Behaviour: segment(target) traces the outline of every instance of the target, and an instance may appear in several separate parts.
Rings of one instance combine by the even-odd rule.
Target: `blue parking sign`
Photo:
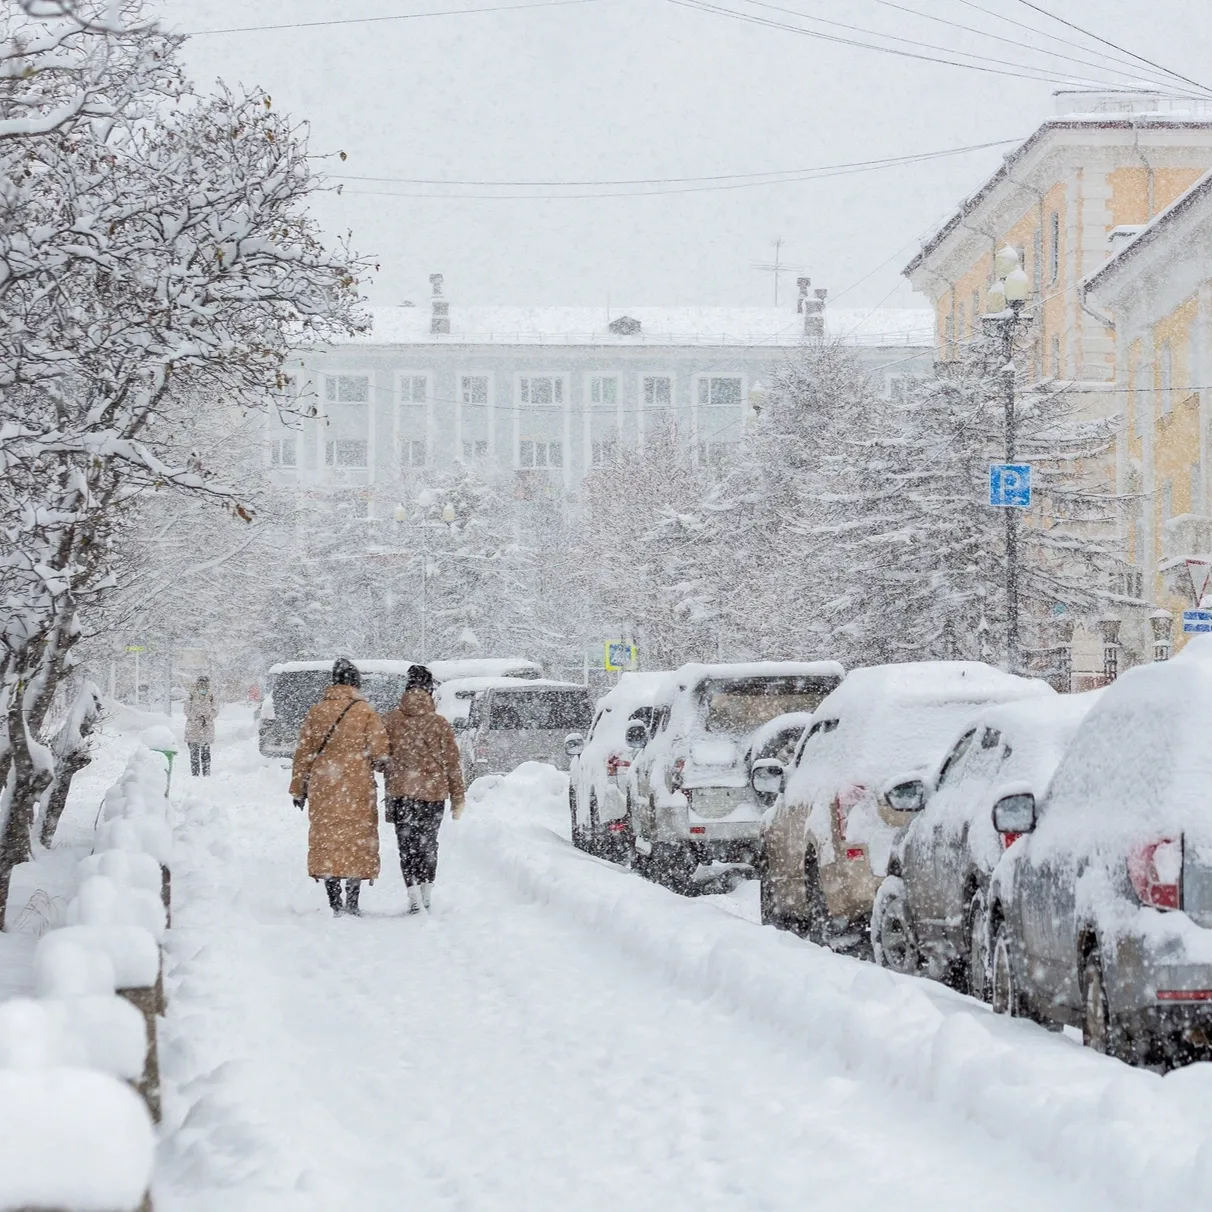
[[[994,507],[1011,508],[1030,508],[1032,496],[1031,481],[1031,466],[1027,464],[1002,463],[989,465],[989,504]]]

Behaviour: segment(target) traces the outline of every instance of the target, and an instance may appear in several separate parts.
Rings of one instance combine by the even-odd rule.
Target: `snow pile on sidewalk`
[[[139,745],[120,779],[106,794],[95,853],[78,862],[78,886],[66,909],[66,925],[43,934],[34,951],[35,998],[15,998],[0,1004],[0,1210],[40,1207],[112,1211],[138,1207],[150,1183],[156,1141],[148,1108],[131,1085],[146,1078],[150,1042],[143,1013],[117,990],[149,989],[157,984],[167,915],[161,893],[171,842],[167,794],[167,758]]]
[[[1203,1205],[1212,1182],[1212,1132],[1204,1113],[1212,1098],[1212,1065],[1195,1065],[1163,1077],[1110,1060],[1024,1021],[994,1017],[986,1007],[925,980],[905,977],[829,952],[784,933],[756,927],[701,901],[686,900],[568,847],[565,776],[530,763],[502,779],[474,784],[462,844],[481,866],[505,876],[520,893],[632,957],[642,956],[663,972],[681,995],[712,1000],[783,1039],[833,1059],[845,1070],[909,1091],[979,1125],[995,1138],[1013,1142],[1050,1167],[1117,1205],[1194,1208]]]

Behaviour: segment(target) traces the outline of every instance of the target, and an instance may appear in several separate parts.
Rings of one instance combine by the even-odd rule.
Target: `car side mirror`
[[[465,717],[455,717],[451,722],[452,727],[456,732],[466,730],[467,726],[467,721]]]
[[[648,731],[645,725],[639,721],[634,721],[628,725],[625,735],[626,744],[632,748],[639,748],[645,745],[648,739]]]
[[[776,758],[764,758],[754,763],[750,775],[750,784],[754,792],[760,797],[765,797],[772,800],[783,791],[786,773],[786,766]]]
[[[585,740],[583,735],[579,733],[571,733],[566,738],[564,744],[565,753],[571,757],[579,756],[583,753],[585,745]]]
[[[1023,835],[1033,831],[1037,822],[1037,805],[1034,795],[1030,793],[1020,793],[1006,796],[996,802],[992,811],[992,819],[995,830],[1001,834]]]
[[[885,798],[890,808],[896,812],[918,812],[925,808],[926,800],[926,789],[923,781],[917,778],[900,782],[886,790]]]

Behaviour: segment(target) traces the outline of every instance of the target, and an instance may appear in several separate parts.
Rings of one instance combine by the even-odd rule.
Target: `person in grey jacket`
[[[195,776],[210,776],[210,748],[215,738],[215,720],[218,710],[215,697],[210,688],[209,678],[204,675],[199,677],[190,692],[184,708],[186,721],[185,740],[190,752],[191,773]]]

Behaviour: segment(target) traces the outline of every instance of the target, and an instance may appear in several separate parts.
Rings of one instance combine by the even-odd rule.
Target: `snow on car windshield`
[[[823,684],[819,678],[783,677],[762,677],[738,679],[714,679],[702,683],[698,691],[700,702],[706,707],[705,726],[707,731],[732,736],[745,735],[777,716],[793,712],[812,712],[833,686]]]
[[[583,691],[547,691],[501,693],[493,696],[489,726],[492,730],[587,730],[592,718],[592,709],[587,693]]]

